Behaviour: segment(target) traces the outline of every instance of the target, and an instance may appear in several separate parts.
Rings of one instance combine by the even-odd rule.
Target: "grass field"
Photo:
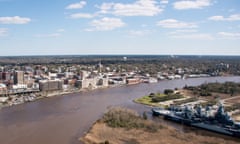
[[[179,94],[167,94],[169,95],[165,94],[158,93],[154,94],[152,92],[152,94],[145,96],[142,97],[134,100],[134,102],[147,105],[154,106],[164,106],[159,103],[162,102],[170,100],[179,99],[184,97],[183,95]]]

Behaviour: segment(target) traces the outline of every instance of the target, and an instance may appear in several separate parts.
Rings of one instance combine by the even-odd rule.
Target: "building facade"
[[[14,71],[14,76],[13,74],[14,78],[14,84],[24,84],[24,72],[22,71]]]
[[[39,87],[40,91],[49,91],[62,90],[63,88],[63,81],[59,80],[42,80],[40,81],[39,82]]]

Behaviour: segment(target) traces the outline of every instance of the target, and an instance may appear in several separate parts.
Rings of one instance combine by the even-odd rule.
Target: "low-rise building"
[[[4,95],[7,94],[7,88],[5,84],[0,84],[0,95]]]
[[[40,91],[49,91],[62,90],[63,88],[63,82],[60,80],[40,80],[39,83],[39,87]]]
[[[136,84],[140,83],[140,79],[138,78],[127,78],[126,83],[130,85],[135,84]]]
[[[101,78],[96,77],[92,78],[88,78],[76,81],[75,86],[81,89],[89,88],[92,89],[100,87],[107,87],[108,85],[108,78]]]

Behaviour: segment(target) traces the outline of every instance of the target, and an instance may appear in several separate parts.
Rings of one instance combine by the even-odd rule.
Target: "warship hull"
[[[234,136],[234,133],[233,133],[226,128],[221,127],[216,125],[204,123],[202,122],[200,123],[192,123],[191,126],[198,128],[203,129],[214,132],[226,135],[233,136]]]
[[[179,112],[172,112],[171,110],[157,109],[159,108],[155,109],[153,107],[152,112],[154,116],[163,116],[163,118],[169,120],[179,123],[194,127],[207,130],[210,131],[222,134],[236,137],[240,137],[240,129],[236,128],[232,128],[227,126],[227,125],[222,124],[218,124],[212,123],[208,121],[197,121],[192,119],[188,119],[180,116],[177,114]]]

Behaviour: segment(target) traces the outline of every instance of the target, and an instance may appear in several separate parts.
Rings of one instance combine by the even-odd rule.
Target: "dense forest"
[[[190,86],[185,86],[184,89],[190,90],[194,92],[192,93],[196,95],[199,94],[201,96],[211,96],[213,92],[214,93],[218,93],[229,94],[230,96],[234,96],[235,95],[240,94],[240,83],[229,82],[221,83],[216,82],[214,83],[206,83],[196,87]]]
[[[117,72],[126,71],[137,71],[140,73],[148,73],[151,75],[156,75],[160,72],[164,72],[172,74],[181,74],[182,71],[185,74],[209,74],[213,76],[226,75],[240,75],[240,57],[234,56],[179,56],[157,55],[146,55],[148,56],[140,55],[86,55],[72,55],[74,56],[69,55],[67,56],[20,56],[4,57],[0,57],[0,66],[11,65],[15,66],[40,65],[47,65],[52,67],[62,65],[66,66],[77,65],[91,66],[98,65],[100,62],[104,67],[103,72],[107,71],[107,67],[111,69],[115,68]]]

